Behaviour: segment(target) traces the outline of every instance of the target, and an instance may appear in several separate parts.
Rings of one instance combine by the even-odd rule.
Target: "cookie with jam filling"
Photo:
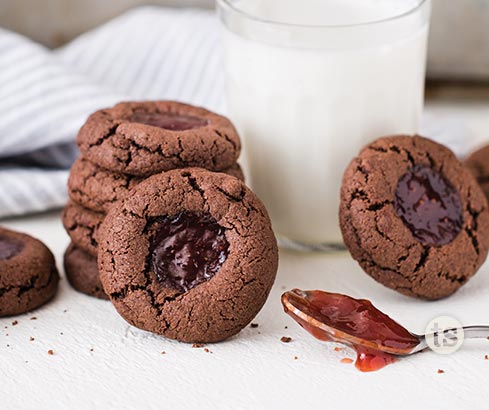
[[[28,312],[43,305],[52,299],[56,293],[58,287],[59,277],[53,254],[42,242],[28,235],[3,228],[0,228],[0,317],[16,315]]]
[[[446,297],[454,293],[472,277],[486,259],[489,247],[489,213],[486,198],[473,176],[448,148],[428,139],[418,136],[394,136],[379,139],[364,148],[345,170],[341,191],[340,222],[345,244],[365,272],[384,285],[407,295],[431,300]]]
[[[164,172],[150,177],[136,186],[128,197],[111,207],[99,231],[99,248],[98,261],[102,284],[111,301],[124,319],[134,326],[180,341],[194,343],[217,342],[233,336],[250,323],[264,305],[275,278],[278,264],[277,244],[267,212],[259,199],[242,181],[227,175],[194,168]]]

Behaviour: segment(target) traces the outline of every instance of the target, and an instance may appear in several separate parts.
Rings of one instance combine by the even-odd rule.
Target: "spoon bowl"
[[[282,295],[282,303],[286,312],[304,328],[319,340],[341,343],[351,346],[362,346],[369,349],[378,350],[388,354],[399,356],[403,356],[411,354],[417,351],[418,347],[427,341],[420,336],[412,334],[413,338],[418,338],[418,344],[404,348],[398,347],[392,347],[381,344],[376,340],[370,340],[356,336],[328,325],[321,316],[320,312],[311,308],[307,293],[298,289],[293,290]]]

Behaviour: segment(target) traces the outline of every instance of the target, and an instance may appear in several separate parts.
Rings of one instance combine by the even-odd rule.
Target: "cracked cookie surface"
[[[481,148],[474,152],[465,160],[465,164],[476,178],[484,193],[486,197],[489,201],[489,145],[488,145]]]
[[[73,164],[68,182],[68,192],[71,199],[84,207],[97,212],[107,212],[112,204],[124,198],[132,188],[142,181],[144,178],[109,171],[102,168],[81,157]],[[237,163],[222,171],[244,181],[244,176],[240,166]]]
[[[474,275],[486,258],[489,246],[489,213],[486,199],[475,179],[449,149],[425,138],[404,136],[382,138],[365,147],[346,169],[341,190],[340,222],[344,240],[353,257],[367,273],[379,282],[406,295],[433,300],[451,295]],[[399,201],[399,192],[404,192],[404,199]]]
[[[101,227],[98,262],[102,283],[113,304],[124,319],[134,326],[184,342],[218,342],[236,334],[254,318],[265,302],[275,279],[278,263],[278,249],[267,212],[259,199],[239,180],[221,173],[215,173],[196,168],[170,171],[150,177],[132,190],[133,194],[112,207]],[[189,270],[201,269],[207,261],[210,265],[194,276],[198,280],[188,281]]]
[[[72,241],[77,247],[91,255],[96,257],[98,252],[98,247],[99,237],[98,233],[100,226],[103,221],[105,214],[92,211],[81,206],[70,200],[63,209],[62,214],[62,222],[65,229]]]
[[[192,167],[200,167],[214,171],[221,171],[233,165],[239,156],[241,147],[239,137],[233,125],[227,118],[198,107],[171,101],[153,101],[149,102],[130,102],[120,103],[109,109],[100,110],[91,115],[78,134],[77,142],[83,155],[92,162],[111,171],[140,176],[146,176],[177,168]]]
[[[64,266],[66,277],[71,286],[76,290],[87,295],[102,299],[108,299],[108,298],[103,289],[100,279],[97,263],[97,258],[88,254],[71,243],[64,253]]]
[[[42,242],[27,235],[2,228],[0,228],[0,317],[21,314],[32,310],[46,303],[54,297],[58,288],[59,277],[54,258],[52,253]]]

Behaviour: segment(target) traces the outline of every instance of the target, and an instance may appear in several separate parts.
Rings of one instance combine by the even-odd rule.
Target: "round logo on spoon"
[[[454,318],[449,316],[439,316],[430,321],[425,332],[426,341],[429,347],[436,353],[445,355],[455,353],[462,346],[464,339],[464,331],[460,322]]]

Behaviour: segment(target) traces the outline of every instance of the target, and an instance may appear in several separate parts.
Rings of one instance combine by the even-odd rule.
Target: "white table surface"
[[[489,361],[483,357],[489,353],[489,340],[468,341],[459,352],[445,357],[429,352],[405,359],[374,373],[361,373],[352,365],[340,363],[341,358],[355,356],[349,351],[334,352],[335,345],[319,342],[308,335],[283,313],[280,301],[282,290],[297,287],[307,289],[323,289],[370,299],[379,308],[414,332],[423,332],[431,318],[445,314],[453,316],[465,324],[489,324],[489,263],[464,287],[450,299],[434,302],[424,302],[405,297],[383,287],[365,275],[347,253],[324,255],[281,251],[280,267],[276,284],[265,307],[254,322],[260,324],[257,329],[248,328],[226,342],[207,346],[210,352],[168,340],[134,328],[121,319],[109,302],[97,300],[75,292],[63,278],[54,301],[30,314],[0,320],[0,409],[203,409],[332,409],[421,408],[432,409],[487,408],[489,401]],[[55,254],[61,271],[62,254],[69,241],[62,228],[58,211],[45,214],[1,221],[2,225],[29,233],[45,241]],[[463,104],[448,101],[429,105],[428,110],[440,116],[456,116],[464,120],[478,143],[489,136],[489,104],[479,103]],[[291,336],[292,342],[286,344],[279,341],[282,336]],[[55,355],[47,354],[51,348]],[[438,368],[446,372],[439,375]]]

